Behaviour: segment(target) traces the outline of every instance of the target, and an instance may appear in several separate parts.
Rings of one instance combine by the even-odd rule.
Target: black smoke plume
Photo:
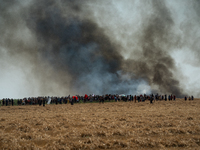
[[[3,34],[1,41],[1,47],[5,49],[4,57],[8,58],[9,65],[15,65],[21,62],[19,66],[25,70],[26,78],[30,85],[30,90],[37,88],[40,95],[55,94],[61,95],[93,93],[97,94],[116,93],[132,94],[145,92],[160,92],[164,94],[175,94],[182,97],[185,93],[180,86],[179,80],[174,76],[173,72],[176,71],[175,63],[170,54],[171,50],[179,45],[181,38],[174,33],[174,21],[171,14],[164,1],[155,0],[151,1],[151,5],[153,12],[148,19],[144,20],[138,36],[139,41],[137,45],[138,49],[130,47],[131,55],[140,51],[140,55],[131,58],[125,59],[121,52],[123,49],[120,42],[117,42],[108,35],[106,30],[102,27],[93,19],[91,10],[88,9],[90,3],[94,5],[95,1],[85,1],[75,0],[57,1],[34,0],[24,3],[17,1],[13,4],[12,1],[1,2],[1,18],[2,24],[1,31]],[[146,16],[148,12],[144,12],[142,15]]]
[[[178,38],[173,32],[173,27],[174,23],[171,17],[170,12],[165,5],[164,1],[155,0],[151,2],[154,9],[154,12],[150,18],[143,23],[145,23],[139,45],[142,49],[142,56],[140,56],[139,60],[128,60],[128,68],[133,68],[133,72],[138,76],[146,78],[148,82],[152,87],[156,85],[158,87],[155,92],[159,91],[162,93],[171,93],[175,94],[179,96],[183,96],[183,92],[180,87],[178,79],[174,78],[173,72],[176,68],[175,67],[174,61],[170,55],[169,55],[171,47],[177,47],[178,43]],[[177,39],[173,38],[176,37]]]

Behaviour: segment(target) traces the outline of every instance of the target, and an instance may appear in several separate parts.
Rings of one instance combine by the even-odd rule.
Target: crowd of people
[[[123,95],[125,94],[120,95],[116,94],[116,95],[109,94],[103,95],[89,95],[85,94],[85,96],[80,96],[78,95],[74,96],[58,97],[30,97],[21,99],[13,100],[15,99],[3,98],[0,102],[1,106],[18,105],[41,105],[45,106],[45,104],[56,104],[56,105],[60,104],[64,104],[71,103],[72,106],[74,103],[78,103],[83,102],[83,103],[92,102],[96,102],[103,103],[106,101],[123,101],[125,102],[130,101],[139,102],[150,101],[151,104],[156,101],[160,100],[166,100],[164,101],[170,100],[168,101],[176,100],[176,96],[171,94],[172,95],[163,95],[155,94],[145,95],[147,94],[139,95]],[[188,96],[190,97],[185,96],[185,101],[188,100],[194,100],[194,97],[192,96]]]

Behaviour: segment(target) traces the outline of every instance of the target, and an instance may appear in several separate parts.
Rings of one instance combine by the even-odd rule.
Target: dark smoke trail
[[[183,96],[183,92],[179,85],[179,81],[173,77],[173,72],[176,68],[175,69],[174,61],[169,54],[171,47],[176,47],[174,43],[175,43],[173,36],[176,36],[172,32],[173,22],[170,13],[165,5],[164,1],[157,1],[155,0],[151,2],[155,12],[153,14],[149,19],[144,22],[145,23],[141,40],[140,39],[140,44],[142,48],[142,56],[137,61],[133,60],[128,60],[128,68],[132,67],[134,72],[137,76],[141,76],[147,79],[152,87],[157,86],[159,87],[155,89],[155,92],[158,91],[162,93],[175,94],[178,96]]]
[[[31,12],[27,17],[27,25],[30,30],[34,33],[38,40],[39,46],[37,52],[42,56],[40,61],[44,61],[52,66],[53,66],[53,71],[56,75],[55,76],[59,81],[60,88],[70,87],[79,93],[95,93],[99,94],[112,93],[129,93],[137,90],[137,85],[140,80],[134,80],[122,79],[122,74],[123,72],[122,65],[124,62],[123,58],[119,53],[119,45],[113,42],[104,34],[104,30],[91,20],[80,18],[73,15],[69,15],[65,18],[60,10],[53,1],[52,3],[43,3],[37,8],[34,3],[31,7]],[[73,5],[71,9],[76,8],[75,11],[79,13],[80,9],[78,6]],[[52,9],[52,5],[54,6]]]

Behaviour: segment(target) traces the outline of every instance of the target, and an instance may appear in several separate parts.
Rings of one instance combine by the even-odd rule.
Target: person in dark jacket
[[[45,104],[46,99],[44,97],[42,100],[43,104],[43,106],[44,108]]]
[[[6,106],[8,106],[8,99],[6,99]]]
[[[5,103],[5,99],[2,100],[2,104],[4,107]]]
[[[12,98],[11,101],[13,107],[14,102]]]
[[[74,103],[73,98],[71,98],[71,105],[75,104]]]
[[[176,100],[176,96],[174,94],[174,102]]]
[[[153,96],[151,94],[150,99],[150,104],[152,104],[153,100]]]

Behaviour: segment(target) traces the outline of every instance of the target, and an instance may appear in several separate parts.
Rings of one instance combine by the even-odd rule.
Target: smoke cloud
[[[200,16],[197,7],[198,1],[192,1],[188,7],[185,2],[178,1],[176,2],[154,0],[150,1],[112,1],[108,2],[104,1],[82,1],[78,0],[56,1],[35,0],[21,1],[15,1],[0,1],[0,20],[1,25],[0,30],[2,34],[0,40],[0,58],[2,74],[0,76],[0,83],[3,88],[2,97],[21,97],[26,96],[55,95],[62,96],[70,94],[112,94],[131,94],[150,93],[175,94],[180,97],[190,94],[192,87],[188,89],[183,86],[182,79],[186,78],[188,79],[187,75],[183,75],[179,65],[181,61],[173,57],[179,53],[182,55],[187,52],[187,46],[194,53],[199,55],[198,46],[199,33],[198,24],[198,19],[194,19],[195,23],[187,25],[191,21],[183,20],[184,16],[177,5],[181,4],[185,6],[189,14],[197,18]],[[193,36],[188,29],[190,26],[196,27],[195,34],[195,41],[191,40],[187,35]],[[194,54],[193,59],[190,63],[193,67],[197,67],[198,58]],[[195,97],[200,94],[194,93]]]

